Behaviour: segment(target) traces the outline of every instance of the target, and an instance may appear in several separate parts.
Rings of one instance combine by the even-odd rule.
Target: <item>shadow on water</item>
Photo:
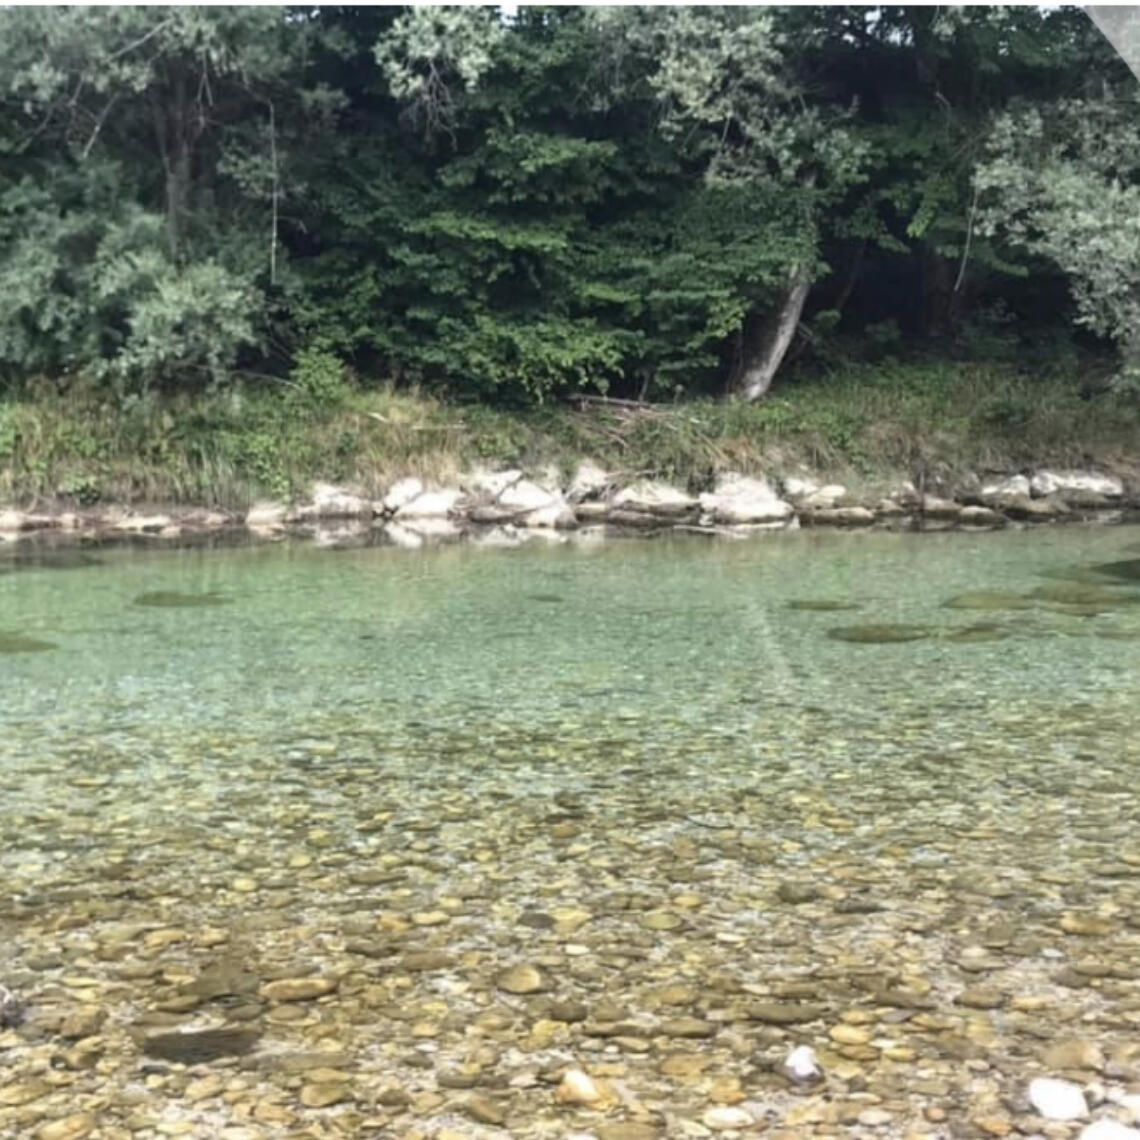
[[[786,602],[786,608],[793,611],[814,612],[834,612],[855,610],[860,608],[859,603],[827,599],[799,599]]]
[[[217,593],[191,594],[172,591],[155,591],[139,595],[132,601],[135,606],[162,608],[187,608],[217,606],[230,603],[233,599]]]

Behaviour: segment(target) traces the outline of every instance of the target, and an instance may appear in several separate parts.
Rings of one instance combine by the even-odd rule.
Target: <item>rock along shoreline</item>
[[[429,484],[416,477],[400,478],[377,500],[346,486],[318,482],[301,502],[260,501],[241,514],[195,507],[141,510],[121,506],[37,511],[0,506],[0,543],[35,537],[64,542],[132,538],[183,539],[227,533],[269,538],[296,535],[329,546],[380,543],[409,548],[464,539],[486,546],[516,546],[533,537],[561,541],[671,532],[735,539],[811,527],[857,530],[980,530],[1081,521],[1110,524],[1140,520],[1140,486],[1103,471],[1040,469],[988,478],[970,476],[940,495],[904,479],[855,492],[805,471],[768,477],[726,472],[718,476],[712,489],[695,495],[661,480],[643,479],[629,482],[585,460],[568,482],[554,468],[528,474],[519,469],[471,472],[445,484]]]

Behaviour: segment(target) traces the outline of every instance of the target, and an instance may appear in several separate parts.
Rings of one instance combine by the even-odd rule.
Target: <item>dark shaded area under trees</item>
[[[522,8],[509,20],[491,8],[334,8],[5,8],[0,19],[0,393],[38,377],[99,385],[127,401],[148,390],[281,381],[319,393],[347,364],[362,381],[418,382],[459,401],[530,402],[588,391],[651,400],[735,392],[759,398],[779,374],[906,351],[946,359],[995,355],[1032,368],[1100,351],[1123,386],[1131,385],[1140,290],[1140,168],[1134,79],[1079,8]]]

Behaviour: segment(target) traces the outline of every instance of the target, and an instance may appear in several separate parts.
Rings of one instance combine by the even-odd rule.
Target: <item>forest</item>
[[[319,408],[351,389],[415,390],[452,404],[524,410],[589,395],[662,404],[687,399],[761,401],[801,375],[893,361],[997,361],[1027,377],[1064,370],[1074,386],[1133,400],[1140,389],[1140,105],[1135,78],[1082,9],[1025,7],[144,7],[0,9],[0,401],[38,392],[95,394],[112,411],[152,399],[227,392]]]
[[[636,397],[728,391],[763,396],[787,355],[819,352],[830,336],[946,342],[993,333],[1101,341],[1129,362],[1140,268],[1136,81],[1083,12],[1074,8],[518,8],[123,8],[6,8],[0,15],[3,103],[0,107],[0,280],[9,302],[0,316],[0,366],[5,380],[86,373],[124,392],[159,385],[223,384],[247,372],[275,374],[319,353],[351,364],[360,376],[415,380],[472,398],[537,399],[586,389]]]

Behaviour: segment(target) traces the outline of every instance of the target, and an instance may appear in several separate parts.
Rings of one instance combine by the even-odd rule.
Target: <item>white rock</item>
[[[1025,475],[1014,475],[1002,479],[988,482],[983,485],[980,492],[981,497],[985,500],[1011,495],[1028,496],[1030,492],[1030,481]]]
[[[768,480],[728,474],[719,480],[715,491],[700,495],[700,505],[709,522],[723,525],[783,523],[792,517],[794,509],[790,503],[780,499]]]
[[[434,491],[423,491],[405,503],[396,510],[395,517],[402,521],[414,519],[445,518],[456,509],[463,498],[463,494],[457,487]]]
[[[0,513],[0,531],[13,532],[23,529],[25,516],[22,512],[15,510],[5,510]]]
[[[881,1127],[892,1122],[894,1118],[892,1114],[882,1109],[872,1108],[863,1110],[859,1113],[857,1119],[860,1124],[867,1127]]]
[[[529,529],[546,530],[566,530],[575,529],[578,524],[577,518],[572,508],[565,502],[560,499],[555,499],[546,506],[530,512],[520,519],[521,524]]]
[[[618,492],[611,504],[615,508],[664,516],[674,516],[688,513],[698,505],[697,500],[672,486],[661,481],[644,481],[625,488]]]
[[[604,1099],[604,1095],[592,1078],[580,1069],[570,1069],[564,1075],[555,1092],[555,1097],[560,1103],[589,1105],[595,1104]]]
[[[168,515],[130,515],[116,521],[113,526],[113,530],[132,533],[150,533],[159,532],[172,525],[172,521]]]
[[[424,485],[420,479],[413,477],[398,480],[388,491],[382,501],[384,512],[394,513],[424,492]]]
[[[604,492],[610,481],[610,477],[601,467],[591,460],[584,460],[578,466],[567,491],[567,498],[573,503],[600,497]]]
[[[1129,1127],[1117,1121],[1109,1119],[1103,1119],[1085,1127],[1080,1134],[1079,1140],[1140,1140],[1140,1130]]]
[[[725,1106],[711,1108],[702,1116],[702,1122],[706,1127],[715,1131],[743,1130],[751,1128],[756,1122],[751,1114],[742,1108]]]
[[[476,470],[460,478],[460,486],[471,494],[497,500],[508,488],[517,483],[523,478],[523,471],[515,469],[497,472]]]
[[[373,512],[370,501],[346,489],[333,484],[317,482],[313,486],[311,492],[311,504],[301,508],[300,513],[306,519],[346,518],[368,516]]]
[[[821,485],[813,478],[809,476],[787,476],[782,481],[784,495],[790,500],[795,503],[815,493],[821,489]]]
[[[520,511],[535,511],[562,504],[561,494],[553,494],[529,480],[521,479],[503,489],[497,498],[498,505],[510,509]]]
[[[281,526],[287,513],[284,505],[278,502],[264,501],[253,504],[245,516],[245,525],[252,529],[268,529]]]
[[[1124,492],[1123,483],[1118,479],[1089,471],[1063,471],[1059,472],[1045,470],[1035,473],[1030,481],[1030,490],[1033,495],[1041,497],[1056,493],[1074,492],[1101,495],[1111,498],[1121,497]]]
[[[823,1076],[823,1071],[815,1051],[810,1046],[802,1045],[792,1050],[783,1063],[783,1071],[790,1080],[798,1084],[808,1084],[821,1080]]]
[[[1029,1100],[1038,1114],[1047,1119],[1061,1121],[1085,1119],[1088,1115],[1088,1107],[1083,1092],[1079,1086],[1071,1082],[1053,1078],[1036,1078],[1030,1082],[1028,1092]]]
[[[808,508],[817,508],[828,509],[833,508],[847,495],[847,490],[843,485],[835,484],[829,484],[801,497],[797,505]]]

